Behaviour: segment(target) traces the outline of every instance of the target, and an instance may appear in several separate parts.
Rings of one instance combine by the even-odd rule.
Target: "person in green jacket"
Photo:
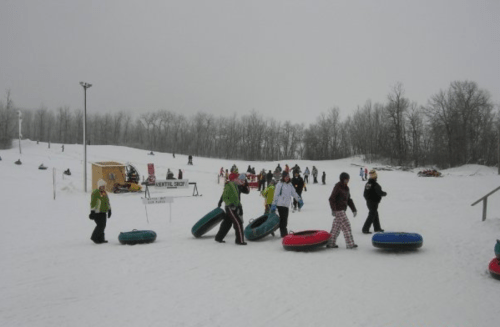
[[[273,201],[274,197],[275,187],[275,183],[277,183],[273,180],[272,179],[269,185],[266,189],[261,192],[261,194],[265,199],[265,214],[269,214],[271,205]]]
[[[219,202],[219,208],[223,200],[225,207],[226,214],[220,226],[218,233],[216,234],[215,241],[221,243],[225,243],[224,239],[233,224],[235,230],[236,238],[235,244],[244,245],[248,244],[244,241],[243,222],[243,210],[240,199],[240,194],[243,193],[248,194],[250,190],[245,174],[241,174],[234,181],[230,181],[225,184],[223,193],[220,201]]]
[[[104,231],[106,226],[106,220],[111,217],[111,207],[110,203],[109,198],[105,189],[106,183],[103,179],[99,179],[97,183],[98,188],[93,191],[91,195],[91,201],[90,205],[91,209],[90,218],[94,220],[96,224],[96,226],[91,236],[92,241],[97,244],[108,243],[105,239]]]

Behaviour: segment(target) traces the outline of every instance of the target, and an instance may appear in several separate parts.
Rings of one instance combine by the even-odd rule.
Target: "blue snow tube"
[[[275,213],[271,213],[268,215],[266,214],[256,219],[250,220],[249,225],[245,228],[244,233],[247,240],[253,241],[258,240],[274,232],[279,228],[280,218]]]
[[[421,235],[417,233],[392,232],[375,233],[372,238],[372,243],[374,247],[385,249],[400,250],[405,250],[416,249],[422,247],[423,243],[423,239]]]
[[[126,244],[130,245],[150,243],[154,242],[156,240],[157,236],[156,232],[155,232],[151,230],[132,230],[134,231],[126,232],[121,232],[119,235],[118,239],[121,244]]]
[[[218,207],[207,214],[203,217],[193,226],[191,231],[194,237],[198,238],[202,236],[222,221],[226,215],[224,210]]]

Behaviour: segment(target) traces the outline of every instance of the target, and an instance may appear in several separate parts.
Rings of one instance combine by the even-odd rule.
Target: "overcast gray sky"
[[[330,108],[338,105],[344,118],[369,99],[373,102],[385,102],[388,93],[397,82],[401,82],[409,99],[425,106],[429,97],[456,80],[470,80],[489,91],[495,104],[500,102],[500,0],[329,0],[216,0],[144,1],[116,0],[76,1],[0,0],[0,99],[5,102],[5,90],[10,89],[15,105],[21,108],[58,107],[83,108],[83,89],[78,82],[85,81],[94,85],[87,92],[87,109],[89,113],[104,111],[152,112],[161,109],[190,115],[200,111],[207,111],[217,116],[236,114],[240,117],[253,109],[263,116],[309,124]]]

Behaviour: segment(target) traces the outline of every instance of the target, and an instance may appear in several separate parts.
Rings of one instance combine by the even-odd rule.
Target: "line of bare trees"
[[[394,165],[409,166],[434,165],[438,167],[452,167],[470,163],[496,165],[498,160],[498,142],[500,122],[499,107],[493,104],[487,91],[479,88],[475,82],[465,81],[455,81],[450,84],[449,88],[432,95],[426,106],[420,106],[406,97],[403,85],[399,83],[392,88],[385,103],[372,103],[368,101],[353,114],[342,121],[339,108],[335,107],[322,114],[309,126],[266,118],[254,111],[245,116],[218,117],[205,113],[198,113],[190,118],[165,110],[147,113],[135,118],[124,112],[87,115],[87,138],[91,144],[127,146],[149,150],[215,158],[270,161],[292,159],[326,160],[343,158],[355,155],[364,155],[367,161],[384,160]],[[36,110],[23,110],[22,130],[24,138],[41,141],[67,144],[83,142],[83,111],[62,107],[53,111],[42,107]],[[17,117],[9,91],[6,103],[0,102],[0,148],[9,148],[16,135]]]

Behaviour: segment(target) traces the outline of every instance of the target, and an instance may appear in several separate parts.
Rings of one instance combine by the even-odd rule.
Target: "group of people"
[[[290,204],[293,198],[293,211],[301,209],[304,204],[301,195],[303,190],[307,191],[305,182],[300,175],[300,170],[293,170],[294,176],[291,180],[288,170],[282,170],[281,177],[277,185],[273,179],[269,186],[260,193],[265,197],[265,213],[277,213],[280,219],[279,229],[282,238],[289,234],[287,228]],[[342,230],[348,250],[359,247],[354,242],[350,223],[346,214],[347,206],[351,209],[355,218],[357,214],[357,209],[351,197],[348,185],[351,177],[344,171],[339,177],[339,181],[335,185],[329,199],[332,216],[334,217],[331,230],[331,235],[327,243],[327,248],[338,248],[336,241]],[[241,201],[241,193],[249,194],[249,188],[245,174],[240,174],[235,178],[229,178],[225,185],[219,204],[225,203],[226,215],[215,238],[217,242],[224,243],[224,239],[233,224],[236,235],[236,244],[248,244],[244,241],[243,226],[243,211]],[[362,228],[363,234],[371,234],[370,229],[373,224],[374,232],[385,232],[381,227],[378,212],[378,206],[382,198],[388,195],[377,182],[378,176],[376,170],[371,170],[363,194],[369,211],[368,216]]]
[[[300,168],[293,171],[294,178],[290,178],[289,170],[282,170],[281,179],[277,182],[273,179],[261,193],[265,198],[265,213],[276,213],[280,219],[279,229],[281,237],[288,235],[288,223],[289,209],[293,198],[293,211],[300,210],[303,206],[302,191],[307,191],[306,182],[300,175]],[[243,229],[243,207],[241,201],[241,194],[249,194],[250,188],[245,174],[239,174],[237,168],[233,167],[232,172],[226,182],[218,204],[219,208],[224,202],[226,214],[215,237],[216,242],[225,243],[224,239],[233,225],[236,236],[235,243],[239,245],[246,245]],[[347,248],[352,249],[359,247],[354,242],[350,222],[345,212],[349,206],[355,218],[357,214],[357,209],[352,199],[348,185],[350,178],[349,174],[342,172],[339,177],[339,181],[335,185],[329,199],[332,216],[334,217],[331,230],[331,235],[327,243],[327,248],[338,248],[336,242],[341,230],[344,235]],[[91,210],[89,218],[95,221],[96,226],[91,236],[91,240],[97,244],[107,243],[104,232],[107,220],[112,216],[111,205],[106,190],[106,182],[101,178],[97,183],[97,188],[92,192],[90,204]],[[385,232],[381,227],[378,212],[378,207],[382,197],[388,196],[377,182],[378,176],[376,170],[371,170],[363,194],[369,211],[368,216],[362,228],[363,234],[370,234],[372,224],[375,232]]]
[[[350,195],[350,191],[348,185],[351,176],[344,172],[339,177],[340,181],[336,184],[329,199],[330,205],[334,219],[331,231],[331,235],[327,243],[327,248],[338,248],[336,241],[341,231],[343,232],[348,250],[359,247],[354,242],[352,234],[351,226],[346,214],[347,207],[351,208],[354,218],[357,214],[357,210],[353,201]],[[369,178],[365,186],[363,194],[369,211],[368,216],[362,228],[363,234],[370,234],[370,227],[373,225],[375,232],[384,232],[380,225],[378,210],[378,206],[382,198],[388,195],[383,191],[377,180],[378,176],[376,170],[371,170],[369,174]]]

